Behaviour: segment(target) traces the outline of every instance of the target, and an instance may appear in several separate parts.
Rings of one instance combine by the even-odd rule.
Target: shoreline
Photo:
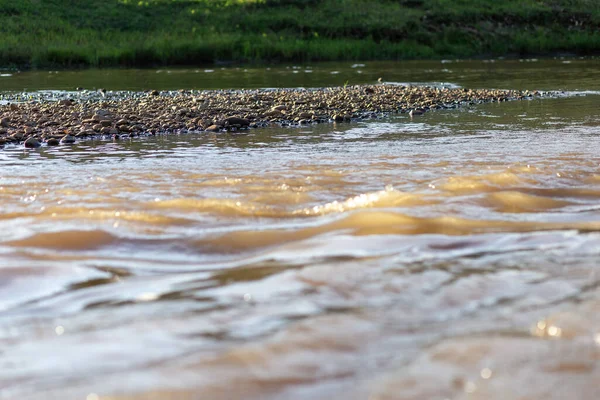
[[[121,92],[98,92],[94,91],[66,92],[60,96],[0,105],[0,149],[7,145],[23,145],[28,148],[69,144],[88,139],[118,140],[122,138],[187,133],[228,133],[243,134],[251,129],[272,125],[287,126],[305,126],[316,123],[349,122],[376,118],[395,113],[422,114],[434,109],[449,109],[484,103],[526,99],[547,96],[546,92],[533,91],[450,88],[423,86],[406,86],[382,83],[374,85],[361,85],[307,89],[255,89],[229,90]],[[19,101],[19,95],[7,98]]]

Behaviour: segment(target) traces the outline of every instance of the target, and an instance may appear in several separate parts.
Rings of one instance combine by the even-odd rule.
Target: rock
[[[155,90],[151,90],[149,94],[152,96],[158,96],[160,94],[159,91]]]
[[[332,117],[332,119],[336,122],[340,122],[344,121],[344,116],[342,115],[337,114]]]
[[[113,135],[117,135],[119,132],[120,131],[116,128],[110,128],[109,132],[108,133],[108,134]]]
[[[104,127],[100,124],[96,124],[94,125],[93,125],[92,129],[97,132],[98,132]]]
[[[203,129],[205,130],[212,125],[213,125],[213,122],[206,119],[205,119],[198,121],[198,126]]]
[[[34,137],[30,137],[24,142],[24,146],[27,148],[37,148],[41,146],[41,144],[38,139]]]
[[[410,117],[422,115],[426,112],[425,111],[423,108],[418,108],[414,109],[411,109],[409,113]]]
[[[95,115],[100,116],[106,116],[110,114],[111,113],[107,110],[103,109],[98,109],[95,111]]]
[[[46,142],[48,146],[56,146],[60,144],[60,141],[58,139],[54,138],[49,138]]]
[[[74,104],[72,100],[68,99],[62,99],[64,100],[60,100],[59,103],[60,105],[69,107],[73,105]]]
[[[283,114],[280,110],[274,109],[270,111],[269,111],[264,114],[265,117],[281,117]]]
[[[19,107],[18,106],[17,104],[11,103],[9,107],[10,110],[13,111],[17,111]]]
[[[116,124],[117,126],[124,125],[128,125],[129,123],[129,121],[125,119],[121,119],[119,120],[118,120]]]
[[[219,125],[214,125],[214,124],[204,129],[207,131],[214,132],[218,132],[221,128],[221,126]]]
[[[9,122],[10,122],[9,118],[5,117],[4,118],[0,118],[0,126],[3,127],[9,127]]]
[[[20,132],[17,132],[10,136],[15,141],[20,141],[24,139],[24,134]]]
[[[245,127],[249,126],[250,122],[250,121],[244,118],[234,117],[229,117],[225,119],[224,124],[226,126],[236,126]]]
[[[112,121],[108,120],[101,120],[100,123],[101,126],[104,127],[110,127],[112,125]]]
[[[72,144],[76,142],[76,138],[70,134],[66,134],[66,135],[61,138],[63,139],[60,139],[60,144]]]
[[[24,128],[24,132],[26,135],[30,135],[34,132],[34,128],[28,126]]]
[[[113,128],[107,127],[102,127],[100,131],[100,133],[105,134],[110,134]]]
[[[272,110],[282,111],[287,110],[287,106],[283,105],[277,105],[272,108]]]
[[[6,139],[2,138],[0,138],[0,146],[3,146],[7,143]]]

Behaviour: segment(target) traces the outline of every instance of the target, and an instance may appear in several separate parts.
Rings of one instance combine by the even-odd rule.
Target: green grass
[[[600,52],[600,3],[595,0],[281,0],[77,0],[0,0],[0,67],[23,67],[134,66],[210,64],[217,62],[303,62],[325,60],[353,60],[470,57],[535,54],[540,55],[562,52],[577,54],[596,54]]]

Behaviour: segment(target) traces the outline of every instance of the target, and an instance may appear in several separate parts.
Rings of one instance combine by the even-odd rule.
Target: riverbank
[[[86,0],[73,3],[63,0],[44,2],[0,0],[0,68],[56,68],[124,66],[185,65],[259,62],[264,63],[351,60],[379,60],[487,57],[514,55],[544,55],[560,53],[587,55],[600,53],[600,10],[590,0],[554,1],[516,1],[491,2],[486,0],[455,2],[443,0],[366,1],[362,0],[249,0],[175,1],[158,0],[138,1],[124,0],[105,2]]]
[[[486,102],[529,98],[544,95],[538,92],[482,89],[478,90],[380,84],[313,89],[285,89],[186,91],[167,92],[151,91],[143,93],[131,92],[80,91],[45,100],[12,103],[0,105],[0,146],[25,143],[25,147],[38,147],[45,145],[71,144],[83,139],[98,138],[117,140],[124,137],[203,132],[228,132],[239,134],[249,129],[275,124],[282,126],[297,126],[328,122],[347,122],[378,117],[391,113],[409,113],[412,118],[434,109],[452,108]],[[19,94],[11,98],[20,101]]]

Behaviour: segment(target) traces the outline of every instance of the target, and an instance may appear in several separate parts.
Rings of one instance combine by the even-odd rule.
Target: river
[[[1,73],[0,92],[28,91],[31,96],[76,88],[117,90],[285,87],[309,87],[390,81],[465,87],[565,91],[561,96],[434,111],[413,119],[404,114],[369,121],[253,130],[247,135],[173,135],[119,141],[82,141],[75,145],[30,150],[12,145],[0,151],[0,399],[416,399],[596,399],[600,380],[600,67],[598,59],[546,59],[344,64],[240,68],[79,71]]]

